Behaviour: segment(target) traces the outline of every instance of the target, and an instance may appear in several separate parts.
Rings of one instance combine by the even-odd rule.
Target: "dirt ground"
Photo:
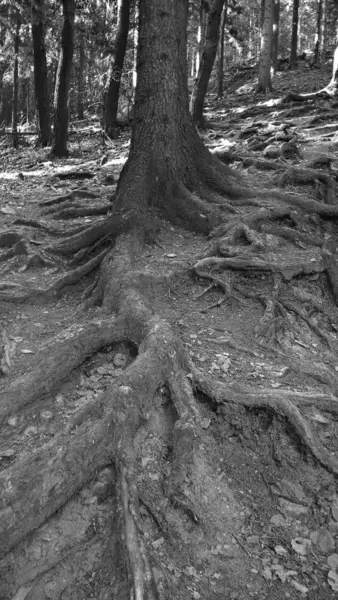
[[[140,457],[138,483],[143,539],[161,598],[205,600],[288,599],[330,600],[338,596],[338,494],[336,476],[313,455],[289,420],[270,404],[287,392],[299,399],[298,408],[329,456],[338,457],[338,434],[335,407],[338,390],[338,311],[322,262],[318,238],[337,240],[337,223],[294,206],[288,222],[277,221],[286,233],[297,223],[298,239],[273,235],[274,221],[267,219],[269,229],[254,241],[256,255],[269,262],[270,268],[264,268],[263,260],[250,270],[231,266],[220,274],[234,292],[228,296],[215,282],[199,276],[193,266],[210,252],[212,241],[162,222],[156,243],[149,246],[137,265],[144,278],[143,288],[155,312],[172,325],[190,355],[192,369],[224,384],[240,397],[254,391],[262,402],[243,405],[209,396],[196,384],[195,393],[203,425],[189,484],[197,511],[190,515],[168,501],[163,491],[171,462],[172,429],[176,418],[165,386],[157,390],[154,414],[137,433],[135,444]],[[2,144],[0,183],[0,330],[2,334],[0,397],[5,403],[7,394],[47,358],[56,342],[98,313],[80,310],[84,292],[94,280],[96,271],[59,291],[52,284],[69,271],[69,262],[47,249],[75,226],[103,221],[128,151],[130,131],[124,130],[119,140],[105,144],[98,135],[71,138],[69,160],[51,160],[46,151],[27,146],[15,151]],[[328,83],[331,66],[313,71],[301,66],[298,71],[277,73],[275,92],[269,96],[253,97],[254,80],[236,80],[224,101],[210,96],[206,115],[215,125],[201,134],[213,152],[232,153],[231,165],[258,189],[282,186],[291,194],[300,190],[308,199],[327,203],[327,190],[338,176],[337,100],[318,99],[303,103],[281,103],[280,99],[292,88],[308,93]],[[114,465],[108,463],[45,522],[0,555],[0,600],[103,600],[122,598],[119,547],[115,526],[118,518]],[[16,410],[1,414],[0,467],[3,476],[24,458],[34,457],[39,448],[47,448],[83,408],[101,401],[110,386],[135,361],[136,351],[130,344],[109,345],[90,355],[46,393],[42,387]],[[226,213],[227,219],[244,219],[259,210],[280,208],[282,202],[265,195],[253,202],[235,205],[235,212]],[[273,298],[277,272],[283,278],[270,322],[265,297]],[[103,214],[72,217],[72,209],[102,207]],[[292,134],[286,152],[281,152],[282,136],[264,144],[277,131]],[[306,180],[299,180],[296,169],[312,169]],[[253,245],[242,236],[240,242],[245,251]],[[49,201],[68,194],[69,198],[54,205]],[[260,168],[256,160],[272,163]],[[329,183],[317,173],[331,177]]]

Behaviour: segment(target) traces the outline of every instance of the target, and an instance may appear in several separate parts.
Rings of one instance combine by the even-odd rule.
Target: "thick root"
[[[298,394],[294,392],[288,392],[280,390],[260,390],[254,392],[241,386],[235,386],[231,387],[226,385],[221,382],[216,382],[204,377],[194,368],[193,375],[195,384],[199,390],[217,403],[221,403],[228,402],[244,406],[250,409],[259,408],[263,408],[272,412],[277,416],[286,418],[292,426],[304,445],[323,466],[336,475],[338,474],[338,459],[329,452],[324,447],[312,431],[307,420],[302,414],[298,407],[294,403],[294,401],[299,402],[307,396],[306,400],[309,402],[308,394]],[[331,402],[337,402],[329,396],[322,394],[310,394],[312,404],[318,404],[319,408],[321,400],[325,400]]]

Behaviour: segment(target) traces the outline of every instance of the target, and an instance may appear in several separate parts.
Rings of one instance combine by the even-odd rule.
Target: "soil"
[[[249,389],[261,397],[269,391],[282,398],[284,392],[298,393],[300,413],[306,416],[315,435],[330,456],[338,457],[337,411],[329,410],[324,401],[337,402],[337,307],[315,241],[317,236],[337,241],[336,220],[327,221],[294,205],[290,221],[277,220],[277,225],[304,234],[295,241],[272,233],[273,220],[265,220],[270,231],[254,241],[256,254],[270,263],[270,268],[218,270],[215,265],[208,273],[229,283],[232,293],[226,295],[215,280],[200,277],[195,267],[198,260],[211,255],[212,240],[171,226],[159,218],[159,233],[137,264],[143,275],[142,292],[150,299],[154,312],[171,324],[189,354],[193,371],[188,376],[193,385],[202,425],[189,482],[195,509],[193,514],[171,503],[163,492],[171,466],[172,438],[176,417],[166,385],[156,391],[156,410],[138,431],[134,443],[139,459],[138,484],[142,537],[160,598],[193,599],[328,600],[336,597],[338,589],[338,495],[336,475],[319,463],[285,415],[271,405],[240,405],[207,395],[194,379],[194,369],[209,380],[221,382],[242,398]],[[102,207],[106,214],[128,151],[130,131],[124,130],[120,138],[106,146],[99,137],[72,140],[69,160],[48,159],[47,152],[28,146],[15,151],[3,144],[0,207],[1,233],[15,232],[25,248],[11,244],[0,246],[0,329],[2,336],[0,392],[1,398],[47,356],[65,330],[69,333],[97,314],[95,309],[79,311],[85,290],[95,281],[96,271],[57,292],[50,286],[70,269],[66,259],[47,250],[78,225],[101,222],[106,215],[58,215],[50,209]],[[231,152],[232,166],[258,189],[275,189],[281,173],[289,172],[283,189],[290,193],[301,192],[306,199],[327,203],[327,187],[318,173],[330,176],[334,186],[338,172],[336,101],[322,98],[300,103],[283,103],[281,99],[296,81],[299,93],[324,87],[330,78],[330,64],[313,72],[303,67],[295,72],[278,73],[273,94],[254,97],[255,80],[235,83],[226,99],[220,101],[210,94],[206,116],[215,126],[200,133],[209,147],[220,155]],[[122,598],[123,563],[116,532],[119,515],[114,464],[108,461],[47,520],[1,556],[0,600],[103,600]],[[88,406],[94,412],[86,418],[95,419],[95,406],[135,360],[136,348],[122,341],[93,352],[51,389],[4,417],[0,441],[0,470],[4,477],[13,467],[48,445]],[[234,204],[237,212],[226,218],[243,219],[262,208],[278,209],[284,202],[266,194],[256,198],[256,203]],[[285,310],[276,307],[270,322],[263,298],[274,298],[277,273],[282,273],[282,285],[276,297]],[[276,132],[291,132],[291,141],[298,152],[285,153]],[[295,169],[316,171],[304,183],[295,174]],[[72,192],[71,199],[52,205],[49,201]],[[255,160],[270,161],[270,170],[259,169]],[[43,223],[50,231],[29,225],[27,220]],[[248,250],[251,243],[241,238],[241,247]],[[306,263],[314,268],[298,268]]]

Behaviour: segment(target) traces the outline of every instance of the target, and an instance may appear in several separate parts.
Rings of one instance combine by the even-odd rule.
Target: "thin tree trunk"
[[[298,32],[299,10],[299,0],[294,0],[293,5],[292,28],[291,46],[290,59],[290,68],[295,68],[297,65],[297,59],[298,37]]]
[[[278,58],[278,52],[279,30],[280,8],[280,0],[273,0],[272,11],[273,9],[273,20],[272,43],[272,53],[271,57],[273,70],[273,74],[275,74]]]
[[[200,68],[202,52],[204,41],[204,19],[205,15],[204,4],[204,0],[200,0],[199,15],[199,23],[197,33],[197,43],[195,59],[195,77],[197,77]]]
[[[42,146],[46,146],[50,144],[52,138],[50,116],[50,103],[48,85],[48,80],[44,25],[44,0],[32,0],[32,37],[33,45],[34,67],[35,100],[38,118],[39,142]]]
[[[320,47],[321,25],[322,20],[323,8],[323,0],[317,0],[317,5],[316,28],[314,53],[313,64],[316,65],[320,62],[320,51],[319,53]]]
[[[68,156],[67,143],[68,121],[68,105],[70,81],[73,55],[74,49],[74,27],[75,5],[75,0],[62,0],[63,10],[63,23],[61,45],[55,88],[54,103],[54,125],[52,154],[59,157],[63,157]]]
[[[320,56],[320,60],[325,62],[326,58],[327,47],[328,27],[328,0],[323,0],[323,4],[322,11],[323,9],[322,18],[320,36],[320,46],[319,50]]]
[[[136,1],[135,6],[134,24],[133,33],[133,72],[132,76],[133,98],[134,102],[137,82],[137,60],[138,38],[138,23],[139,15],[138,4]]]
[[[130,0],[118,0],[117,7],[117,31],[114,52],[114,57],[112,57],[108,77],[108,86],[104,98],[104,130],[109,137],[114,137],[117,126],[117,116],[120,85],[128,37],[130,14]]]
[[[79,120],[84,119],[84,108],[83,104],[84,90],[84,70],[85,58],[84,39],[84,35],[85,31],[82,22],[79,25],[79,61],[77,83],[77,116]]]
[[[13,80],[13,96],[12,119],[12,143],[14,148],[17,148],[18,144],[17,126],[18,124],[18,95],[19,73],[19,57],[20,39],[21,19],[21,15],[17,11],[15,19],[15,26],[14,49],[14,57]]]
[[[227,10],[228,6],[227,4],[227,0],[225,0],[222,14],[220,34],[219,48],[218,65],[218,98],[223,98],[223,89],[224,67],[224,49],[225,33],[225,29],[227,17]]]
[[[203,109],[205,97],[207,90],[209,81],[216,55],[218,43],[221,17],[222,9],[224,4],[224,0],[215,0],[209,9],[205,44],[201,60],[200,68],[194,86],[190,103],[190,110],[194,123],[202,127],[206,126],[203,114]]]
[[[272,39],[272,16],[273,18],[272,4],[273,0],[265,0],[264,14],[264,18],[261,43],[261,49],[259,63],[258,83],[257,86],[256,91],[266,93],[272,91],[271,76],[271,61]]]

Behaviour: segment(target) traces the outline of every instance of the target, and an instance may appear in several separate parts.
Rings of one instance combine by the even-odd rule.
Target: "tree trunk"
[[[68,105],[70,81],[73,55],[74,49],[74,27],[75,5],[75,0],[62,0],[63,10],[63,25],[61,39],[61,48],[59,58],[54,97],[54,126],[53,137],[52,154],[59,157],[63,157],[68,156],[67,143],[68,119]]]
[[[273,21],[272,44],[272,54],[271,59],[272,61],[273,73],[275,73],[278,59],[278,50],[279,30],[280,8],[280,0],[273,0],[273,4],[272,8],[273,12]]]
[[[201,60],[200,68],[194,86],[190,103],[190,110],[194,123],[201,127],[205,127],[205,120],[203,114],[203,109],[205,97],[207,90],[209,81],[217,51],[222,10],[224,4],[224,0],[214,0],[209,9],[205,44]]]
[[[12,143],[14,148],[17,148],[18,144],[17,126],[18,124],[18,95],[19,73],[19,56],[20,40],[21,18],[20,14],[17,11],[15,22],[14,52],[13,84],[13,95],[12,118]]]
[[[85,60],[84,37],[84,32],[85,34],[84,26],[81,22],[79,25],[79,61],[78,70],[77,101],[77,116],[79,120],[84,119],[84,108],[83,104],[84,90],[84,66]]]
[[[292,29],[291,45],[290,60],[290,68],[295,68],[297,65],[297,59],[298,37],[298,32],[299,10],[299,0],[294,0],[293,3]]]
[[[205,38],[205,0],[200,0],[199,13],[199,23],[197,31],[197,44],[195,58],[195,77],[197,77],[200,68],[202,52],[204,44]]]
[[[32,5],[32,38],[33,44],[34,66],[35,99],[38,118],[39,136],[39,143],[43,146],[48,146],[51,142],[50,104],[49,98],[48,81],[45,40],[44,23],[44,0],[33,0]]]
[[[317,3],[316,27],[315,42],[314,53],[313,64],[316,65],[320,62],[320,47],[321,29],[323,9],[323,0],[318,0]]]
[[[256,91],[266,93],[272,91],[271,76],[271,58],[272,42],[273,20],[273,15],[272,6],[273,0],[265,0],[264,13],[264,18],[261,43],[261,47],[259,65],[258,82]]]
[[[225,0],[222,14],[220,34],[219,48],[218,67],[218,98],[223,98],[223,89],[224,67],[224,49],[225,33],[225,29],[227,17],[227,0]]]
[[[115,137],[115,133],[117,128],[117,117],[120,85],[128,37],[130,14],[130,0],[118,0],[117,7],[117,29],[114,52],[114,55],[111,60],[108,77],[108,87],[104,96],[104,130],[109,137]]]

